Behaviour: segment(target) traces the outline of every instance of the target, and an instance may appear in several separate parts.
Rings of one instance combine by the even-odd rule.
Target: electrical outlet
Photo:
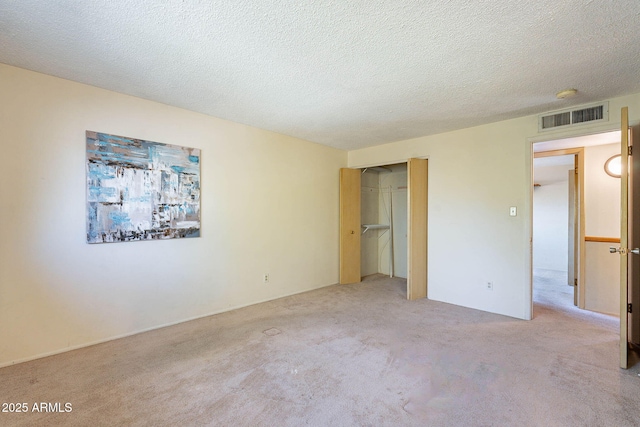
[[[485,283],[485,288],[488,290],[493,290],[493,283],[492,281],[488,281],[486,282]]]
[[[263,283],[268,283],[269,281],[269,274],[267,273],[266,272],[263,276]]]

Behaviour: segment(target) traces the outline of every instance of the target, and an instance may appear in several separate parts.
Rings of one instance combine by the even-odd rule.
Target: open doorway
[[[362,169],[361,190],[361,276],[379,274],[407,279],[407,163],[396,164]]]
[[[557,304],[563,306],[578,305],[578,279],[576,257],[580,252],[576,244],[579,227],[580,200],[579,193],[576,189],[576,154],[557,154],[534,158],[533,225],[533,261],[534,295],[538,302],[543,302],[547,305]]]
[[[552,305],[561,308],[575,304],[581,309],[610,315],[619,316],[620,293],[619,259],[609,254],[609,247],[619,243],[620,211],[620,179],[606,174],[604,167],[608,159],[620,154],[620,131],[538,143],[534,144],[534,180],[533,203],[533,302],[544,306]],[[572,197],[582,198],[582,212],[572,212]],[[574,186],[572,162],[582,175]],[[578,167],[575,157],[579,148],[584,159]],[[541,157],[541,153],[551,151],[558,155]]]

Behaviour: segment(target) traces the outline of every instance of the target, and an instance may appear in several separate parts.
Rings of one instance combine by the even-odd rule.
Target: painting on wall
[[[87,208],[87,243],[101,243],[194,237],[200,236],[200,150],[138,139],[87,131],[86,136]]]

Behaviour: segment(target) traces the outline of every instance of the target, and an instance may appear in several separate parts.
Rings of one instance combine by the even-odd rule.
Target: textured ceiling
[[[0,0],[0,62],[196,111],[344,149],[353,149],[492,122],[640,92],[640,0],[495,0],[491,1],[329,0],[286,1],[282,0],[167,0],[163,1],[119,0]],[[571,100],[555,100],[556,91],[576,87],[580,94]]]

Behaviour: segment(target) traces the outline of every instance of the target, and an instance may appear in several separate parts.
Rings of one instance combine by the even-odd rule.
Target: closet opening
[[[411,158],[406,162],[383,166],[340,169],[340,284],[358,283],[366,275],[383,274],[406,279],[406,299],[413,300],[427,297],[427,284],[428,196],[428,159]]]
[[[408,214],[407,210],[408,184],[407,163],[395,164],[365,168],[361,169],[361,273],[363,277],[379,274],[406,279],[408,262],[407,253],[407,229]]]

